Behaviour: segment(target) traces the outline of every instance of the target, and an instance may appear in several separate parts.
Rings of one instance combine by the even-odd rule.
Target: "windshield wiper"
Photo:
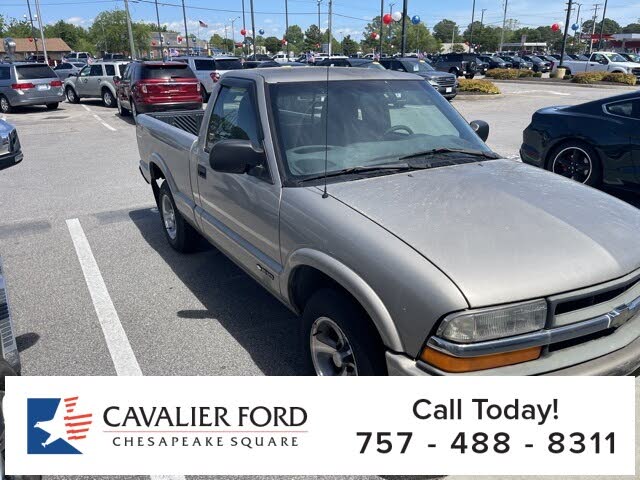
[[[370,172],[391,170],[400,171],[425,168],[420,166],[413,166],[406,163],[395,163],[395,164],[360,166],[356,166],[329,172],[301,179],[299,183],[315,180],[340,176],[344,175],[364,173]]]
[[[467,149],[449,148],[436,148],[400,157],[399,160],[405,160],[423,157],[433,156],[441,154],[456,153],[461,154],[481,157],[489,159],[497,159],[501,158],[497,153],[487,151]]]

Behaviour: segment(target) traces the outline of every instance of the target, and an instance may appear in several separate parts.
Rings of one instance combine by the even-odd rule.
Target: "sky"
[[[242,0],[184,0],[187,7],[187,23],[190,33],[198,34],[198,20],[205,22],[209,28],[199,28],[200,38],[208,38],[216,32],[224,37],[226,24],[228,37],[232,37],[231,20],[240,16],[234,23],[235,38],[239,40],[242,27]],[[87,27],[100,11],[124,7],[124,0],[40,0],[42,17],[45,23],[53,23],[60,19]],[[363,30],[370,19],[380,13],[380,2],[376,0],[333,0],[333,34],[340,40],[347,34],[359,41]],[[566,3],[562,0],[509,0],[507,18],[517,19],[520,26],[536,26],[557,23],[563,24],[566,16]],[[465,26],[471,21],[473,0],[409,0],[409,16],[418,15],[429,28],[445,17]],[[264,29],[266,36],[283,36],[285,22],[285,0],[254,0],[256,30]],[[304,30],[311,24],[317,24],[317,0],[288,0],[289,24],[299,24]],[[608,0],[607,17],[616,20],[622,25],[639,21],[640,15],[640,0]],[[183,31],[181,0],[158,0],[161,23],[174,30]],[[486,9],[484,13],[484,24],[501,25],[504,5],[502,0],[476,0],[476,19],[480,19],[482,9]],[[156,22],[155,7],[152,0],[129,0],[131,15],[135,21]],[[8,17],[21,18],[27,13],[26,0],[0,0],[0,12]],[[584,21],[593,16],[593,3],[601,3],[605,0],[583,1],[579,17]],[[327,8],[328,0],[322,0],[320,7],[322,28],[327,28],[328,21]],[[385,11],[389,11],[389,3],[395,3],[393,11],[402,10],[402,0],[385,0]],[[250,30],[249,0],[245,0],[247,30]],[[575,22],[577,10],[573,11],[571,23]],[[34,13],[34,0],[30,0]],[[603,12],[600,6],[599,15]]]

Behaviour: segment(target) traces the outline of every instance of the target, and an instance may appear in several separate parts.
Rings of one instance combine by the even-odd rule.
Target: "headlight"
[[[445,317],[437,332],[438,337],[460,343],[473,343],[522,334],[542,329],[545,325],[546,319],[547,307],[545,299],[506,306],[455,313]]]
[[[439,86],[436,80],[430,79],[427,81],[433,86],[437,88]]]

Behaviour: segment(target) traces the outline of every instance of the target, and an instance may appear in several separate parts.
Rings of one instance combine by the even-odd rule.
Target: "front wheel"
[[[598,155],[590,145],[577,141],[568,141],[557,147],[550,153],[547,165],[547,169],[555,173],[584,184],[595,187],[600,185],[602,178],[602,169]]]
[[[0,110],[3,114],[7,114],[13,112],[13,108],[6,97],[4,96],[0,96]]]
[[[370,376],[387,374],[383,345],[375,328],[361,306],[345,293],[335,289],[324,289],[315,293],[304,308],[302,335],[303,349],[309,373],[321,376]]]
[[[194,228],[185,220],[176,207],[174,200],[167,181],[165,180],[160,187],[159,196],[159,209],[164,232],[167,240],[171,247],[180,252],[185,253],[193,251],[199,238],[198,234]]]
[[[76,104],[80,102],[80,99],[75,91],[72,87],[68,87],[66,90],[66,96],[69,103]]]

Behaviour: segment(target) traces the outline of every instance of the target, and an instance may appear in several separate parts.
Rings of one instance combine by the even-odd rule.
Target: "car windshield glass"
[[[337,172],[355,167],[369,167],[396,164],[400,158],[431,150],[445,148],[491,152],[462,118],[427,82],[395,80],[391,81],[329,81],[329,94],[327,103],[327,82],[284,83],[270,86],[272,106],[287,177],[297,180],[314,177],[323,172],[325,164],[325,141],[327,146],[327,172]],[[472,161],[487,160],[479,156]]]
[[[56,77],[56,75],[50,67],[46,65],[20,65],[15,67],[18,80],[39,79],[45,79],[49,78]]]
[[[627,60],[625,58],[618,54],[614,53],[608,53],[604,55],[607,59],[613,62],[627,62]]]
[[[408,73],[422,73],[431,72],[435,69],[427,63],[423,61],[404,61],[403,64]]]
[[[142,79],[178,78],[187,78],[195,76],[191,70],[187,65],[145,65],[141,72]]]
[[[215,60],[217,70],[228,70],[243,69],[242,64],[240,60],[236,59],[219,59]],[[268,57],[266,60],[270,60]]]
[[[212,71],[216,69],[216,62],[212,59],[194,59],[194,63],[196,70]]]

